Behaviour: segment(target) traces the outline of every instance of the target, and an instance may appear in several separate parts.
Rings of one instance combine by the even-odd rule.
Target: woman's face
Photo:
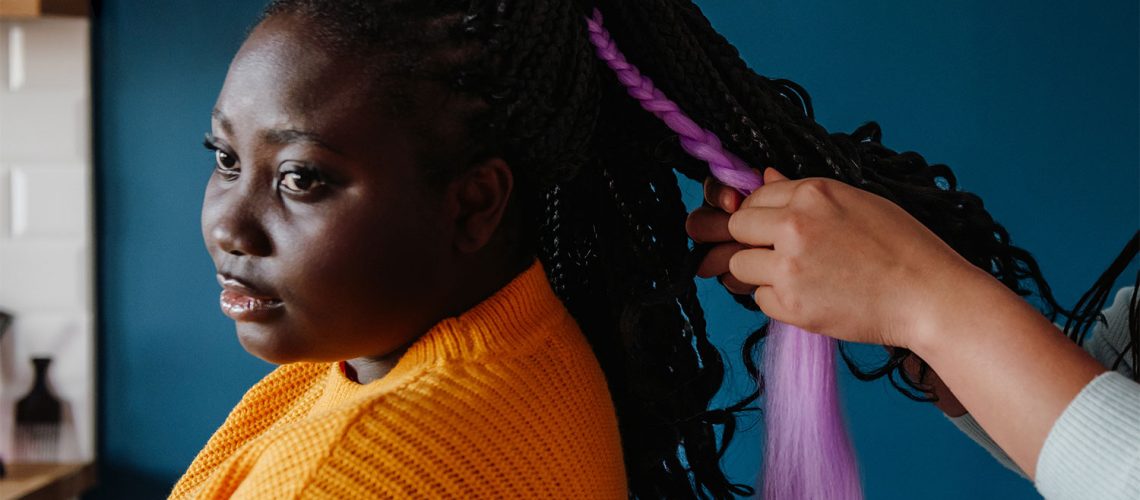
[[[202,233],[223,287],[221,309],[236,322],[240,342],[249,352],[270,362],[331,361],[393,353],[430,327],[437,320],[452,251],[452,228],[442,189],[429,187],[416,167],[412,137],[376,103],[380,90],[364,76],[359,64],[347,63],[307,37],[303,20],[275,16],[256,28],[234,59],[214,109],[209,144],[216,149],[216,166],[206,189],[202,213]]]

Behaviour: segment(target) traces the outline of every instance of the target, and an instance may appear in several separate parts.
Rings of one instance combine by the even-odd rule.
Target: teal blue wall
[[[888,147],[921,151],[929,160],[954,166],[964,188],[979,193],[1019,245],[1034,251],[1062,301],[1071,304],[1102,270],[1140,223],[1138,143],[1138,14],[1135,0],[1105,0],[1095,5],[1021,0],[1005,2],[847,1],[703,1],[707,14],[761,74],[793,78],[813,93],[819,121],[833,130],[850,130],[868,119],[882,123]],[[231,323],[218,312],[212,267],[200,241],[197,212],[212,160],[199,146],[229,61],[261,1],[169,0],[158,2],[102,0],[95,23],[95,99],[100,313],[100,459],[105,471],[97,498],[161,497],[246,389],[272,367],[246,354],[235,341]],[[858,383],[845,376],[844,396],[870,499],[1034,498],[1032,486],[998,466],[932,409],[903,399],[884,383]],[[728,357],[735,359],[742,336],[760,320],[736,306],[714,285],[701,289],[715,336]],[[758,468],[759,426],[752,426],[728,453],[727,464],[738,480],[749,480]],[[749,387],[745,374],[737,369],[725,397],[741,394]],[[699,197],[697,186],[688,186],[689,202]]]

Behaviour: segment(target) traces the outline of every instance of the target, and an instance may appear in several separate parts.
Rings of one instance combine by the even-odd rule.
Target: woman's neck
[[[465,263],[455,268],[465,270],[455,273],[455,286],[451,287],[452,293],[445,299],[441,301],[439,312],[426,328],[409,343],[392,352],[379,356],[368,356],[346,360],[345,369],[347,377],[363,385],[384,377],[393,369],[410,346],[430,330],[432,326],[447,318],[457,317],[484,301],[499,291],[530,266],[533,261],[533,255],[525,258],[503,259],[496,263],[486,261]],[[510,255],[507,251],[499,255]]]

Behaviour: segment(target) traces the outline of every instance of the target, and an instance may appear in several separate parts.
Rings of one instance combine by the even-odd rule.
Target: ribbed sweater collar
[[[534,339],[540,326],[549,322],[555,315],[563,310],[563,306],[550,287],[541,264],[536,260],[530,267],[489,298],[457,317],[444,319],[411,346],[398,364],[422,365],[455,358],[471,359],[487,354],[515,350]]]
[[[543,338],[543,326],[566,312],[549,284],[541,264],[537,259],[530,267],[493,295],[459,316],[444,319],[413,343],[391,371],[383,377],[364,385],[359,384],[345,377],[339,362],[331,366],[331,386],[325,388],[339,394],[338,399],[358,395],[362,390],[370,393],[402,382],[407,376],[448,360],[460,359],[473,360],[494,352],[499,355],[519,350]]]

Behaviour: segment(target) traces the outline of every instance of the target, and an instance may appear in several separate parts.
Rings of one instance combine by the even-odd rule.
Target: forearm
[[[912,350],[929,363],[962,404],[1021,468],[1031,477],[1035,476],[1036,461],[1044,442],[1057,419],[1082,388],[1105,369],[1073,343],[1058,333],[1051,323],[1022,299],[982,272],[972,269],[958,273],[942,285],[948,290],[964,291],[937,302],[917,321]]]

